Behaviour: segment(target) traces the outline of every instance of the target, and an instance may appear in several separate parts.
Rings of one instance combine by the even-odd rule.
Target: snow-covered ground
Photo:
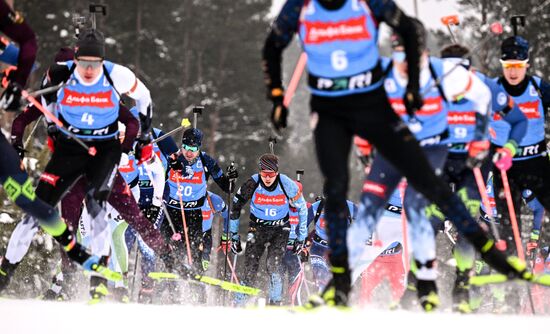
[[[435,313],[429,314],[401,311],[388,311],[373,309],[355,309],[348,311],[341,311],[333,309],[322,309],[317,311],[293,313],[283,309],[237,309],[217,307],[177,306],[164,306],[129,304],[115,304],[107,303],[90,306],[83,303],[67,303],[32,300],[16,300],[0,299],[0,333],[13,334],[33,333],[40,334],[54,333],[58,334],[65,333],[83,334],[140,333],[160,334],[173,333],[290,333],[295,334],[318,333],[346,333],[352,332],[369,334],[390,333],[436,333],[440,334],[459,333],[463,334],[476,333],[521,333],[527,331],[534,333],[545,332],[550,324],[550,317],[536,316],[492,315],[465,315],[445,313]]]

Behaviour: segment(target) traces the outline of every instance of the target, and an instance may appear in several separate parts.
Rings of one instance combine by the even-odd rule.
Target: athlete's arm
[[[234,197],[230,214],[230,231],[233,233],[238,233],[239,227],[239,220],[241,211],[246,203],[251,199],[257,186],[257,184],[251,176],[249,179],[245,181],[237,191]]]
[[[152,205],[159,207],[162,205],[162,200],[165,188],[165,180],[166,182],[164,167],[162,163],[159,158],[155,156],[155,158],[149,161],[144,163],[145,165],[144,167],[149,173],[153,188],[153,192]]]

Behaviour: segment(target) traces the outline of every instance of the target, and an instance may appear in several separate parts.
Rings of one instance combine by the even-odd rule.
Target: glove
[[[469,143],[468,152],[468,157],[466,163],[469,168],[475,168],[480,167],[483,162],[487,156],[489,152],[490,142],[487,140],[483,140],[479,141],[473,141]]]
[[[407,86],[407,88],[403,99],[407,114],[412,118],[415,118],[415,114],[417,110],[421,109],[424,103],[423,98],[419,91],[419,87]]]
[[[169,163],[169,167],[173,170],[181,173],[183,170],[183,165],[182,161],[179,160],[176,155],[173,154],[170,158]]]
[[[145,134],[145,135],[142,134],[137,141],[135,149],[135,157],[138,162],[137,164],[139,165],[146,161],[147,161],[152,158],[153,152],[153,148],[151,142],[151,138],[149,134]]]
[[[272,101],[273,105],[271,116],[271,121],[276,131],[280,131],[282,129],[287,127],[287,123],[288,109],[284,106],[283,102],[284,98],[284,91],[280,88],[275,88],[271,90],[271,91],[268,97]]]
[[[56,141],[57,140],[60,133],[60,131],[58,127],[53,123],[48,123],[47,128],[47,135],[54,141]]]
[[[237,179],[239,175],[237,170],[235,166],[233,165],[231,165],[227,167],[226,174],[229,180],[233,180]]]
[[[242,249],[240,237],[238,234],[234,234],[231,238],[226,233],[222,233],[221,242],[220,241],[220,246],[224,252],[225,254],[229,248],[233,254],[238,254],[242,252]]]
[[[12,146],[15,150],[21,159],[23,159],[25,155],[26,151],[27,152],[24,148],[22,143],[20,142],[12,142]]]
[[[21,106],[21,89],[17,83],[10,82],[7,87],[2,94],[0,98],[0,108],[10,112],[14,112],[19,110]]]
[[[538,248],[538,243],[540,235],[540,232],[541,231],[533,229],[531,234],[530,237],[530,241],[527,243],[526,248],[526,254],[529,256],[534,251]]]
[[[152,223],[156,223],[156,221],[159,215],[160,211],[160,207],[154,205],[150,205],[145,211],[145,215],[148,220]]]
[[[235,235],[232,237],[231,244],[231,250],[234,255],[239,254],[243,251],[241,243],[240,236],[239,235]]]
[[[506,171],[512,166],[512,159],[516,152],[516,146],[513,142],[507,142],[502,148],[498,148],[493,158],[493,162],[498,169]]]
[[[303,241],[296,240],[294,243],[293,248],[293,253],[296,255],[300,254],[304,248],[305,246],[305,240]]]
[[[203,271],[207,271],[210,263],[210,258],[209,254],[207,254],[203,253],[201,262]]]

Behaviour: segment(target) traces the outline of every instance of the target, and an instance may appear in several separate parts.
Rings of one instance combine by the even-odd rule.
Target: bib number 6
[[[346,52],[342,50],[337,50],[332,52],[331,57],[331,64],[334,69],[338,71],[342,71],[346,69],[348,66],[348,60],[346,54]]]

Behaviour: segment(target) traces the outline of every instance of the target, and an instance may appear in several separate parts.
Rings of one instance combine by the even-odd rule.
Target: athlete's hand
[[[159,216],[159,214],[161,211],[159,206],[151,205],[145,211],[145,215],[148,220],[153,224],[155,224]]]
[[[495,165],[498,169],[506,171],[511,168],[512,164],[512,160],[513,154],[509,148],[505,147],[497,149],[497,150],[493,158],[493,161]]]
[[[226,174],[229,180],[234,180],[238,178],[239,174],[235,166],[233,165],[231,165],[227,167]]]
[[[169,167],[173,170],[181,173],[183,170],[183,164],[181,160],[177,158],[179,157],[173,153],[170,157],[169,162]]]
[[[468,157],[466,163],[469,168],[473,168],[480,167],[483,163],[487,156],[489,152],[490,142],[487,140],[482,140],[478,141],[473,141],[469,143],[468,152]]]
[[[418,88],[414,87],[407,86],[407,88],[403,99],[407,114],[411,117],[414,117],[415,113],[420,109],[421,109],[424,103],[423,98]]]
[[[17,139],[15,136],[12,136],[12,146],[15,150],[21,159],[23,159],[25,155],[26,151],[23,146],[22,142],[18,140]]]
[[[9,82],[7,87],[2,94],[0,98],[0,108],[6,111],[13,112],[19,111],[21,104],[21,89],[17,83],[13,82]]]
[[[283,102],[284,98],[284,93],[283,89],[279,88],[274,88],[276,89],[272,89],[268,97],[272,101],[273,105],[271,116],[271,120],[275,130],[279,131],[282,129],[287,127],[287,123],[288,109],[284,106]]]

